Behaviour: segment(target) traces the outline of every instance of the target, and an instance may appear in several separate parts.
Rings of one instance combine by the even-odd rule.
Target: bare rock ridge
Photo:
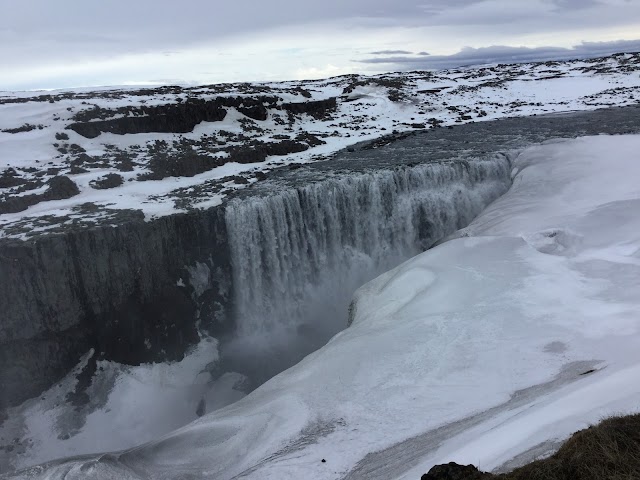
[[[102,133],[112,133],[120,135],[142,133],[187,133],[193,131],[194,127],[201,122],[218,122],[224,120],[227,114],[225,107],[235,107],[240,113],[253,120],[263,121],[267,119],[269,109],[283,110],[295,114],[308,114],[318,119],[337,107],[336,98],[314,101],[278,104],[279,98],[275,96],[261,96],[255,97],[218,97],[213,100],[192,99],[173,105],[128,108],[124,107],[114,110],[99,108],[89,109],[76,115],[76,119],[81,121],[71,124],[67,127],[86,138],[96,138]]]
[[[30,206],[38,203],[41,201],[67,199],[79,194],[79,190],[76,184],[67,176],[56,176],[47,181],[47,190],[42,194],[33,194],[10,198],[3,202],[0,202],[0,214],[7,213],[13,213],[25,210]]]
[[[422,475],[421,480],[486,480],[492,476],[481,472],[473,465],[460,465],[452,462],[448,464],[437,465],[430,469],[430,471],[426,474]]]

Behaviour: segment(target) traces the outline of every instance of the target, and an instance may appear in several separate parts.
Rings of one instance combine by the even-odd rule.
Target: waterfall
[[[466,225],[491,202],[506,191],[510,183],[510,161],[505,155],[500,154],[484,160],[451,161],[336,176],[294,188],[275,188],[266,196],[231,201],[225,211],[230,246],[233,275],[234,307],[237,329],[234,341],[227,346],[226,354],[237,369],[247,372],[263,381],[320,347],[333,335],[346,326],[348,305],[355,290],[364,283],[426,249],[445,236]]]

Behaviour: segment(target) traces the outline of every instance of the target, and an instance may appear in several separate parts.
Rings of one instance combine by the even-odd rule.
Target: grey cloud
[[[256,32],[314,22],[355,22],[366,28],[369,24],[411,27],[437,26],[441,27],[470,25],[480,29],[499,24],[505,29],[533,31],[545,31],[559,25],[566,29],[580,26],[578,21],[569,17],[589,7],[596,7],[605,14],[593,15],[590,21],[603,27],[628,22],[630,18],[640,18],[640,8],[632,2],[609,10],[609,3],[615,0],[532,0],[525,2],[486,0],[348,0],[325,0],[321,2],[301,2],[297,0],[238,0],[231,2],[203,0],[190,0],[179,3],[172,0],[120,0],[98,1],[72,0],[0,0],[0,10],[3,14],[0,24],[0,55],[4,66],[34,60],[89,58],[94,59],[106,55],[163,50],[219,41],[230,36],[242,37]],[[531,5],[556,5],[559,13],[551,15],[536,7],[537,15],[531,15]]]
[[[521,47],[495,46],[480,48],[466,47],[456,54],[445,56],[430,56],[426,58],[417,56],[396,56],[375,58],[359,60],[360,63],[389,65],[390,69],[401,71],[406,70],[439,69],[494,63],[521,63],[552,60],[565,60],[583,58],[589,58],[624,52],[640,52],[640,39],[631,41],[601,42],[584,42],[572,48],[548,47],[533,48]]]
[[[378,51],[370,52],[371,55],[409,55],[413,54],[413,52],[404,50],[382,50]]]
[[[603,1],[597,0],[553,0],[553,2],[559,10],[569,10],[584,9],[589,8],[595,6],[604,5]]]
[[[368,47],[377,58],[364,61],[403,68],[413,63],[420,65],[444,63],[448,61],[475,62],[474,57],[524,55],[528,52],[467,51],[454,58],[433,56],[423,52],[412,54],[396,41],[384,44],[383,27],[399,27],[410,33],[427,29],[443,33],[443,38],[469,39],[464,43],[512,43],[523,35],[539,36],[545,32],[560,33],[571,30],[594,31],[624,27],[627,32],[640,22],[640,1],[604,0],[469,0],[327,0],[320,2],[302,2],[298,0],[236,0],[232,1],[188,0],[179,3],[172,0],[110,0],[106,1],[68,0],[0,0],[0,59],[7,78],[22,75],[25,80],[35,81],[36,72],[99,63],[126,55],[172,51],[179,55],[189,48],[200,45],[220,51],[227,41],[237,43],[260,36],[260,42],[269,43],[270,35],[279,36],[287,27],[302,27],[312,23],[323,23],[327,37],[335,33],[349,32],[352,26],[354,32],[380,32],[381,43]],[[344,44],[344,51],[362,51]],[[437,48],[430,42],[429,48]]]
[[[483,3],[486,0],[450,0],[449,2],[445,2],[434,0],[421,2],[420,9],[425,13],[431,16],[438,15],[450,10],[455,10],[475,4]]]
[[[170,49],[188,48],[194,45],[213,44],[230,38],[236,41],[250,35],[275,29],[315,22],[336,23],[350,21],[365,25],[373,18],[380,24],[402,24],[420,13],[421,0],[404,0],[400,2],[385,0],[355,0],[347,2],[340,0],[325,0],[321,2],[301,2],[297,0],[238,0],[231,2],[203,0],[189,0],[182,2],[163,0],[118,0],[100,1],[68,0],[30,0],[26,1],[0,0],[0,56],[4,68],[18,67],[28,62],[34,65],[44,62],[51,63],[101,59],[105,57]]]

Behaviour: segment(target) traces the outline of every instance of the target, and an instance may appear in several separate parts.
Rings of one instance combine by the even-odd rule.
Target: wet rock
[[[210,170],[220,165],[220,160],[211,157],[207,155],[200,154],[193,150],[177,152],[172,154],[162,153],[153,156],[148,164],[149,172],[140,176],[139,180],[159,180],[168,177],[190,177]]]
[[[294,93],[299,94],[306,98],[311,98],[312,96],[311,92],[308,90],[301,87],[296,87],[293,91]]]
[[[78,174],[87,173],[90,171],[86,169],[78,166],[72,165],[69,171],[69,173],[73,175]]]
[[[246,177],[238,176],[234,176],[230,179],[235,183],[241,185],[245,185],[249,183],[248,179],[244,178]]]
[[[26,180],[18,176],[17,172],[12,168],[9,168],[4,170],[0,177],[0,188],[9,188],[25,184]]]
[[[40,201],[42,196],[38,195],[23,195],[25,196],[15,197],[9,198],[3,201],[0,201],[0,214],[13,213],[17,213],[23,211],[27,209],[31,206],[36,204]]]
[[[250,106],[242,106],[237,108],[238,111],[244,115],[254,120],[263,121],[267,120],[268,116],[268,112],[267,108],[263,105],[254,105]]]
[[[18,196],[12,197],[0,202],[0,214],[9,213],[15,213],[23,211],[27,209],[31,206],[40,203],[41,201],[67,199],[79,194],[79,190],[77,186],[69,177],[63,176],[56,176],[47,181],[49,187],[42,195],[35,195],[37,194]]]
[[[325,144],[326,142],[314,135],[307,132],[302,132],[296,136],[296,141],[305,143],[312,147],[313,147]]]
[[[74,207],[74,210],[82,213],[89,214],[99,212],[100,208],[92,202],[86,202],[76,207]]]
[[[304,152],[310,148],[307,144],[291,140],[281,140],[283,141],[266,143],[260,142],[255,142],[250,146],[234,147],[230,148],[229,160],[243,164],[263,162],[269,155],[280,156],[285,156],[294,153]]]
[[[14,134],[28,132],[34,130],[38,128],[42,129],[43,127],[41,125],[37,127],[37,126],[30,124],[27,123],[19,127],[6,129],[2,130],[2,132],[7,133]]]

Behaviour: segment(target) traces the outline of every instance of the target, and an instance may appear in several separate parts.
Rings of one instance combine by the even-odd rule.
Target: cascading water
[[[225,211],[232,260],[235,319],[237,328],[234,339],[226,343],[223,354],[230,368],[248,375],[258,385],[321,346],[333,335],[346,326],[348,305],[355,290],[369,280],[428,248],[441,238],[466,225],[488,204],[506,191],[510,183],[509,159],[503,154],[485,160],[453,161],[338,176],[295,188],[282,189],[274,185],[273,193],[266,196],[232,201]]]

